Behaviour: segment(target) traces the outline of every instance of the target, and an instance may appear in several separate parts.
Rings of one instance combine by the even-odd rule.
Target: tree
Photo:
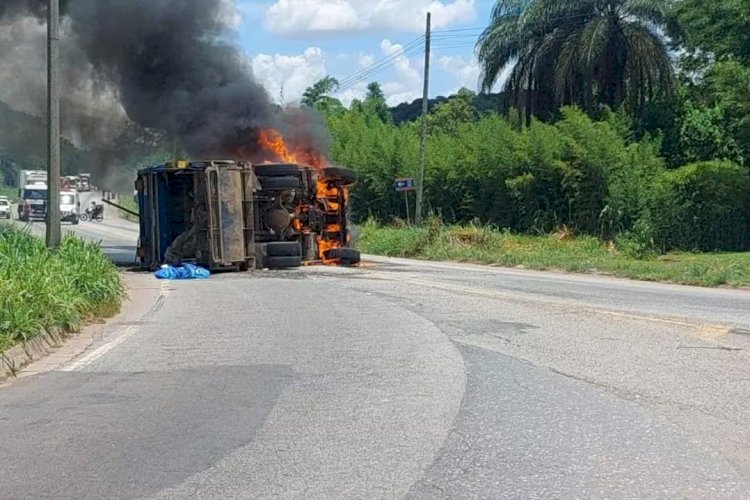
[[[302,95],[301,104],[306,107],[316,109],[326,114],[342,111],[343,107],[341,103],[338,99],[334,98],[329,95],[337,90],[339,86],[339,81],[330,76],[326,76],[306,89]]]
[[[438,131],[449,134],[456,134],[460,124],[472,121],[474,117],[473,101],[475,97],[474,92],[465,88],[461,88],[457,94],[446,101],[437,105],[428,117],[428,123],[430,130]]]
[[[705,63],[712,59],[721,60],[736,59],[746,63],[750,63],[750,18],[746,0],[723,0],[714,2],[703,0],[681,0],[675,3],[669,13],[668,32],[676,47],[686,50],[689,59]]]
[[[599,104],[617,108],[624,104],[631,110],[641,109],[646,103],[671,91],[674,84],[672,65],[665,45],[659,31],[666,23],[669,0],[499,0],[495,5],[490,22],[477,43],[478,58],[482,68],[481,87],[486,92],[492,88],[506,69],[510,72],[504,87],[518,107],[525,110],[526,117],[550,118],[563,105],[577,105],[591,114]]]
[[[378,117],[383,123],[390,123],[392,120],[391,112],[387,104],[385,96],[378,82],[371,82],[367,87],[367,93],[364,102],[364,107],[366,111]]]

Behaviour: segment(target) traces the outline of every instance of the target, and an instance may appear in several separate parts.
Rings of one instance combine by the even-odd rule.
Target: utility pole
[[[426,142],[427,130],[428,99],[429,87],[430,46],[431,44],[431,14],[429,11],[426,16],[425,49],[424,80],[422,110],[422,117],[420,141],[420,161],[417,182],[415,222],[418,226],[422,223],[423,215],[423,197],[425,173]]]
[[[59,68],[59,0],[49,0],[48,9],[48,52],[47,56],[48,68],[48,175],[47,220],[46,243],[48,248],[53,249],[58,248],[61,242],[60,209],[60,110],[59,105],[60,91]]]

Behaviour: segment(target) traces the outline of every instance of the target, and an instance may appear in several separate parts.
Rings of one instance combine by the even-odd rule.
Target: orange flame
[[[258,144],[263,152],[267,153],[271,156],[268,160],[300,164],[309,166],[319,169],[324,168],[328,163],[324,156],[308,147],[288,145],[280,131],[273,129],[264,129],[259,132],[258,139]]]
[[[328,166],[327,160],[322,154],[309,148],[288,145],[279,130],[269,129],[259,131],[258,144],[263,152],[266,161],[277,161],[305,165],[320,169]],[[341,201],[348,201],[348,190],[330,184],[326,179],[322,178],[317,181],[316,199],[320,207],[329,215],[339,215],[344,206]],[[323,234],[317,235],[318,253],[320,260],[327,264],[337,264],[336,259],[328,259],[325,255],[327,251],[341,247],[342,243],[340,239],[341,224],[328,224],[323,230]],[[295,229],[301,233],[305,230],[297,219],[294,223]]]

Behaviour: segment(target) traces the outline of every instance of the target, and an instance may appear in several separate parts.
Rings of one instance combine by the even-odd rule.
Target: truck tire
[[[258,177],[263,191],[282,191],[287,190],[300,189],[301,187],[300,179],[298,177],[288,176],[281,176],[277,177]]]
[[[328,167],[321,170],[321,178],[327,180],[339,180],[343,186],[348,186],[354,184],[357,180],[357,174],[353,170],[342,167]]]
[[[267,244],[266,249],[267,256],[270,258],[275,257],[294,257],[301,256],[302,252],[299,242],[293,241],[291,242],[271,242]]]
[[[337,248],[326,251],[324,255],[326,259],[337,260],[344,266],[350,266],[358,264],[361,262],[361,255],[359,251],[351,248]]]
[[[279,164],[259,164],[253,166],[255,172],[258,177],[276,177],[297,176],[301,170],[299,166],[295,164],[277,163]]]
[[[302,263],[301,256],[280,256],[270,257],[266,258],[264,267],[271,269],[278,269],[293,268],[300,267]]]

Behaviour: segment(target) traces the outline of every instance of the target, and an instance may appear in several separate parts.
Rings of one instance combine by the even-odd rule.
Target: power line
[[[358,78],[348,81],[347,84],[339,87],[337,92],[340,93],[350,89],[362,82],[366,81],[375,75],[395,65],[399,62],[398,58],[388,64],[384,65],[358,77]],[[421,52],[422,47],[415,47],[401,54],[398,57],[409,57]]]
[[[368,74],[399,59],[403,54],[415,48],[421,47],[424,40],[424,36],[420,36],[402,47],[352,74],[338,81],[340,87],[347,86],[350,82],[358,79],[364,75]]]
[[[349,89],[355,86],[359,83],[368,79],[372,76],[398,63],[403,57],[407,57],[421,51],[423,47],[422,36],[420,38],[379,61],[370,65],[362,70],[341,80],[336,93],[340,93]]]
[[[569,16],[563,16],[551,18],[533,20],[534,23],[542,24],[556,21],[571,20],[595,16],[597,13],[585,13]],[[471,31],[484,32],[489,26],[470,27],[451,29],[433,30],[433,36],[449,33],[457,33]],[[531,24],[530,22],[525,22],[526,25]],[[521,15],[522,19],[525,16]]]
[[[455,44],[439,45],[435,45],[431,48],[436,49],[447,49],[470,48],[474,48],[476,44],[474,43],[463,43],[461,44]]]
[[[341,93],[354,87],[360,83],[398,63],[401,58],[413,55],[424,47],[425,36],[420,36],[400,48],[352,74],[340,79],[337,93]],[[450,29],[436,30],[430,31],[433,42],[432,49],[443,50],[466,48],[476,46],[477,39],[489,26],[478,26]],[[571,20],[589,17],[596,14],[586,13],[582,14],[545,19],[540,19],[525,23],[526,27],[533,24],[544,24],[556,21]]]
[[[371,69],[383,63],[389,62],[387,61],[398,57],[400,53],[423,41],[424,36],[420,36],[402,47],[398,50],[391,53],[365,67],[341,80],[344,81],[350,78],[356,77],[360,74],[366,72]]]
[[[421,51],[421,46],[416,46],[406,51],[400,52],[397,56],[390,60],[370,69],[354,78],[348,77],[343,85],[340,84],[337,91],[342,92],[349,89],[379,73],[397,64],[402,57],[409,57]]]

